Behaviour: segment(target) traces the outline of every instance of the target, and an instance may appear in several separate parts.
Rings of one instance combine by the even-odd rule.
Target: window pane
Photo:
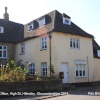
[[[45,71],[45,68],[43,68],[43,71]]]
[[[41,19],[39,22],[39,26],[41,26],[45,24],[45,18]]]
[[[46,36],[45,39],[46,41]]]
[[[45,46],[45,50],[47,48],[46,44]]]
[[[78,72],[80,73],[80,76],[82,76],[82,71]]]
[[[34,27],[31,26],[28,28],[32,29]]]
[[[42,46],[44,46],[44,42],[42,42]]]
[[[76,71],[76,76],[78,76],[78,71]]]
[[[35,68],[34,64],[31,64],[29,67],[29,71],[30,75],[34,75],[35,73]]]
[[[7,51],[3,51],[3,57],[7,57],[6,52]]]
[[[42,44],[42,49],[46,49],[47,48],[47,44],[46,37],[43,37],[42,39],[42,43],[41,46]]]
[[[46,44],[44,45],[47,45],[47,41],[43,42]]]
[[[75,39],[73,39],[73,46],[75,49]]]
[[[3,49],[7,49],[7,47],[5,46],[3,46]]]
[[[0,49],[2,49],[2,46],[0,46]]]
[[[0,57],[2,57],[2,51],[0,51]]]
[[[24,54],[25,52],[25,43],[22,43],[21,46],[21,53]]]
[[[42,41],[44,41],[44,38],[42,38]]]
[[[72,47],[72,39],[70,39],[70,47]]]
[[[83,65],[83,70],[85,70],[85,65]]]
[[[45,72],[43,72],[43,75],[45,75]]]
[[[69,23],[69,20],[65,20],[65,23]]]
[[[78,65],[76,65],[76,70],[78,70]]]
[[[81,70],[82,70],[82,66],[80,65],[78,65],[78,69]]]
[[[79,40],[76,40],[76,48],[79,48]]]
[[[83,71],[83,76],[85,76],[85,71]]]
[[[47,63],[45,62],[43,63],[42,64],[42,75],[47,75]]]
[[[73,42],[73,46],[75,49],[75,42]]]

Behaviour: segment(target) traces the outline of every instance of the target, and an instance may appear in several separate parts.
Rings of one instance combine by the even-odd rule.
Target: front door
[[[64,78],[62,79],[63,81],[63,83],[68,83],[68,64],[66,63],[62,63],[62,72],[64,72]]]

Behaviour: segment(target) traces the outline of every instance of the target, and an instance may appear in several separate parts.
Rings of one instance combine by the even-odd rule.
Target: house
[[[4,19],[0,19],[0,63],[2,64],[6,63],[8,59],[13,59],[17,62],[21,62],[23,64],[21,65],[28,64],[29,64],[29,67],[30,75],[34,75],[35,72],[37,72],[39,76],[50,76],[50,70],[50,66],[54,66],[55,76],[59,78],[59,73],[62,72],[64,73],[63,83],[72,83],[89,82],[100,81],[100,76],[99,72],[100,68],[100,48],[99,46],[94,39],[94,36],[86,32],[79,27],[71,21],[71,17],[67,15],[64,13],[62,14],[56,10],[55,10],[36,19],[31,21],[25,25],[18,23],[13,22],[9,20],[9,15],[7,12],[7,8],[5,8],[5,10]]]

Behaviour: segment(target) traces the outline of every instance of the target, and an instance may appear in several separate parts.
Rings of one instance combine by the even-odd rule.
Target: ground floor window
[[[42,62],[42,74],[43,76],[47,76],[47,62]]]
[[[29,73],[30,75],[34,75],[35,73],[35,64],[30,64],[29,69]]]
[[[86,65],[84,64],[76,64],[76,77],[85,77],[86,75]]]

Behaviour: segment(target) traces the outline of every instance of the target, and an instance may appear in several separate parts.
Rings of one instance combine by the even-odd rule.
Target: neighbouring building
[[[62,14],[56,10],[55,10],[36,19],[31,21],[25,25],[10,21],[9,19],[9,15],[7,12],[7,7],[5,7],[5,10],[4,19],[0,19],[0,64],[6,64],[7,60],[10,59],[14,59],[17,63],[20,62],[24,67],[24,65],[29,63],[29,67],[30,75],[34,75],[35,72],[38,72],[39,76],[46,76],[50,75],[50,65],[54,66],[55,76],[59,78],[59,73],[63,71],[64,75],[63,83],[72,83],[89,82],[100,81],[100,72],[99,74],[100,66],[100,47],[96,42],[94,39],[94,36],[86,32],[79,27],[74,23],[71,21],[71,17],[70,17],[64,13]]]

